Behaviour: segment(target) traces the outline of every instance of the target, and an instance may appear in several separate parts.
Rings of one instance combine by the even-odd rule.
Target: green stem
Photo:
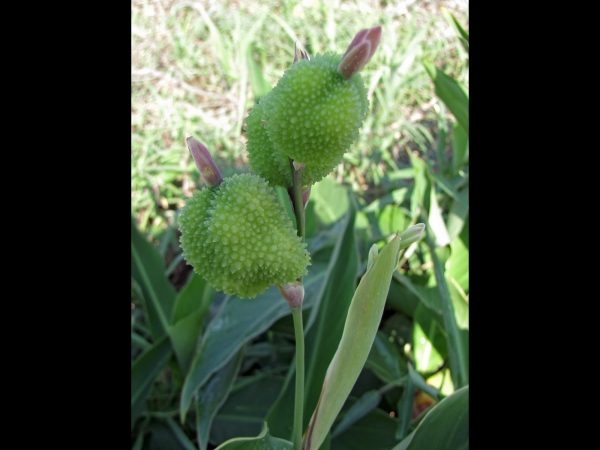
[[[303,414],[304,386],[304,341],[303,326],[302,309],[301,306],[296,308],[291,308],[293,317],[296,342],[296,375],[295,398],[294,423],[292,435],[292,441],[294,446],[294,450],[301,450],[302,446]]]
[[[294,446],[294,450],[301,450],[302,446],[303,420],[304,384],[304,338],[302,312],[302,305],[295,307],[291,307],[294,323],[296,346],[296,374],[295,399],[294,422],[292,436],[292,441]],[[297,171],[291,158],[289,160],[292,173],[293,185],[293,194],[292,198],[297,225],[297,232],[302,242],[305,242],[305,212],[302,197],[302,170]],[[302,282],[302,276],[298,281]]]
[[[293,185],[293,200],[294,208],[297,224],[297,232],[299,237],[305,242],[305,212],[302,197],[302,170],[298,171],[294,168],[293,161],[290,157],[289,161],[292,173]]]

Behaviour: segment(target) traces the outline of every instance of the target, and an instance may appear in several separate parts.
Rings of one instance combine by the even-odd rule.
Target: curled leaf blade
[[[392,276],[398,262],[401,239],[397,234],[385,247],[362,278],[356,290],[349,309],[340,343],[327,371],[320,397],[304,438],[305,443],[304,450],[318,449],[324,440],[356,381],[365,363],[376,335],[383,311]]]

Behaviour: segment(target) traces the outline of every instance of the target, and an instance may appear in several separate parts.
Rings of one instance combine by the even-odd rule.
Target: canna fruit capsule
[[[243,174],[224,179],[219,185],[194,192],[183,209],[179,219],[181,235],[180,242],[185,260],[215,288],[231,295],[252,298],[263,292],[271,285],[280,285],[294,281],[307,273],[306,267],[310,262],[309,254],[294,228],[273,190],[263,179],[255,175]]]
[[[256,105],[247,118],[247,149],[252,170],[273,185],[292,187],[292,179],[288,158],[305,165],[302,175],[302,185],[306,186],[319,181],[333,170],[342,160],[344,154],[357,137],[368,110],[369,104],[363,80],[359,72],[372,57],[380,42],[381,26],[359,31],[344,55],[330,53],[318,54],[309,60],[303,51],[299,59],[297,50],[293,65],[286,71],[275,88]]]
[[[347,80],[337,69],[343,55],[329,53],[323,55],[317,55],[310,60],[300,60],[292,65],[284,74],[276,86],[262,101],[263,118],[268,136],[276,149],[296,162],[330,168],[340,163],[344,154],[355,139],[368,110],[367,93],[361,75],[357,73]]]

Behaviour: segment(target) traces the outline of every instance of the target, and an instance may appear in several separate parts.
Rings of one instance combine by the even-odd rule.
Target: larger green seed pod
[[[272,188],[259,176],[244,174],[224,179],[217,187],[196,191],[188,201],[179,218],[181,235],[180,242],[185,260],[214,287],[228,294],[252,298],[263,292],[271,285],[280,285],[294,281],[307,273],[306,267],[310,262],[310,257],[282,206],[278,201]]]
[[[276,86],[262,101],[264,125],[271,142],[278,151],[300,163],[325,167],[329,170],[342,161],[343,155],[355,140],[368,110],[369,105],[363,80],[360,74],[356,73],[347,79],[337,70],[343,55],[326,53],[322,55],[317,54],[310,60],[300,60],[292,65],[284,74]]]

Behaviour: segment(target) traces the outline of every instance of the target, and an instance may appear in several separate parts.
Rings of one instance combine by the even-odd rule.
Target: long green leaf
[[[451,277],[455,279],[463,291],[467,293],[469,292],[469,229],[468,225],[469,221],[467,216],[465,223],[459,236],[452,241],[451,246],[451,255],[446,264],[447,266],[447,274]]]
[[[394,204],[401,205],[408,197],[409,189],[405,187],[402,188],[396,189],[380,198],[379,197],[361,210],[366,213],[373,212],[378,214],[387,204]],[[414,178],[414,168],[409,168],[403,169],[390,173],[388,177],[391,182],[399,179],[410,179]]]
[[[153,338],[157,340],[166,335],[176,294],[175,290],[164,274],[164,265],[158,250],[141,235],[132,216],[131,221],[131,274],[142,290],[148,320]]]
[[[265,78],[263,72],[256,61],[254,59],[252,55],[252,50],[251,46],[248,46],[247,55],[247,63],[249,75],[251,85],[254,95],[255,102],[269,93],[272,88],[270,84]]]
[[[436,150],[436,154],[439,165],[439,169],[441,173],[446,173],[448,170],[448,163],[446,159],[445,153],[446,149],[446,141],[448,134],[447,126],[447,122],[445,118],[445,108],[441,108],[440,114],[438,112],[438,134]]]
[[[467,161],[468,155],[468,148],[469,142],[468,135],[456,121],[453,125],[452,150],[452,163],[453,175],[457,175],[465,162]]]
[[[456,321],[454,310],[449,290],[445,276],[444,262],[441,261],[438,251],[444,249],[436,248],[431,233],[426,233],[426,240],[434,266],[434,272],[442,302],[442,318],[447,335],[450,360],[450,367],[455,388],[458,389],[468,384],[468,355],[466,354]]]
[[[438,205],[434,187],[430,189],[431,200],[430,198],[430,209],[428,215],[428,229],[432,231],[436,239],[436,246],[443,247],[449,244],[451,240],[447,230],[445,222],[443,218],[441,209]]]
[[[414,155],[411,151],[407,151],[410,160],[414,170],[414,186],[411,193],[411,214],[414,218],[418,213],[418,209],[430,211],[431,190],[432,186],[430,173],[426,162]]]
[[[398,205],[386,205],[379,215],[378,220],[378,224],[381,235],[386,238],[397,232],[404,230],[410,225],[410,219]]]
[[[448,284],[449,291],[453,305],[457,325],[460,330],[469,330],[469,307],[466,295],[454,279],[446,275]]]
[[[411,440],[405,450],[465,450],[469,448],[469,386],[466,385],[441,401],[433,407],[416,428]]]
[[[468,183],[459,193],[457,198],[453,202],[447,220],[447,230],[451,242],[461,233],[467,216],[469,211],[469,188]]]
[[[344,415],[342,419],[331,433],[333,439],[334,438],[343,432],[378,406],[382,397],[378,390],[370,390],[361,396],[350,408]]]
[[[167,336],[164,336],[144,352],[133,364],[131,370],[131,412],[132,428],[135,420],[143,409],[145,400],[157,376],[165,367],[171,355],[171,347],[170,342]]]
[[[198,443],[199,450],[206,450],[212,422],[217,412],[227,398],[239,371],[244,351],[240,350],[236,357],[232,358],[222,369],[214,373],[206,384],[199,390],[196,401],[196,419]]]
[[[147,442],[143,448],[154,449],[185,450],[191,450],[195,449],[194,445],[172,418],[168,417],[162,417],[160,418],[153,418],[148,426],[147,431],[150,436],[145,439]]]
[[[436,184],[447,194],[455,200],[459,195],[458,191],[454,188],[450,182],[442,175],[438,173],[431,175]]]
[[[460,125],[467,134],[469,133],[469,100],[465,91],[458,83],[428,61],[423,60],[423,64],[434,83],[435,89],[435,93],[446,105],[454,115]]]
[[[169,428],[183,449],[188,450],[196,450],[196,447],[183,431],[173,418],[169,417],[166,417],[165,420]]]
[[[216,292],[216,290],[205,281],[202,276],[192,272],[186,284],[180,291],[177,296],[170,323],[175,324],[182,319],[191,315],[199,310],[205,313],[210,308],[210,304]]]
[[[409,377],[416,388],[419,389],[437,401],[438,397],[438,391],[433,387],[428,384],[425,380],[422,375],[413,368],[412,364],[409,363],[408,366]]]
[[[355,423],[331,441],[331,450],[389,450],[397,441],[394,436],[395,430],[397,426],[397,419],[390,417],[389,414],[377,408]]]
[[[411,441],[413,436],[414,436],[414,430],[406,436],[399,444],[395,446],[392,450],[406,450]]]
[[[428,375],[434,372],[443,362],[448,352],[446,342],[446,337],[441,326],[430,312],[422,303],[417,307],[414,318],[413,339],[413,352],[416,370],[420,372]]]
[[[411,421],[414,402],[415,386],[411,377],[407,377],[403,390],[402,395],[398,401],[397,407],[398,415],[398,426],[395,432],[396,439],[402,439],[405,435]]]
[[[259,372],[258,374],[248,377],[239,377],[226,401],[221,407],[214,419],[210,432],[210,441],[217,445],[231,439],[242,436],[254,436],[260,433],[270,407],[277,398],[282,388],[284,380],[282,376],[271,374],[267,372]]]
[[[469,42],[469,34],[464,28],[458,21],[452,13],[450,13],[450,15],[460,35],[464,41],[468,44]]]
[[[131,341],[132,345],[133,345],[142,350],[148,349],[147,348],[151,345],[148,341],[138,334],[133,331],[131,333]]]
[[[225,45],[222,35],[218,28],[214,23],[204,8],[201,3],[192,3],[192,7],[198,10],[206,26],[210,31],[210,40],[212,44],[211,47],[216,49],[216,54],[219,59],[223,71],[227,76],[231,76],[232,74],[231,66],[233,65],[232,59],[231,40],[227,41],[227,45]]]
[[[146,432],[146,428],[150,419],[151,418],[147,417],[146,418],[140,427],[135,441],[133,445],[131,450],[142,450],[144,439]]]
[[[442,310],[440,294],[437,287],[427,287],[413,284],[408,277],[397,272],[395,272],[393,276],[398,281],[410,292],[418,298],[419,302],[432,312],[438,321],[442,324]]]
[[[428,220],[427,229],[436,236],[436,246],[444,246],[450,243],[450,238],[437,201],[433,176],[427,162],[416,156],[411,151],[407,151],[415,172],[415,183],[411,200],[412,215],[416,215],[417,211],[417,207],[426,212]]]
[[[464,28],[461,23],[457,20],[455,16],[444,8],[441,9],[444,15],[449,22],[453,27],[457,36],[467,52],[469,51],[469,34]]]
[[[182,372],[185,376],[188,373],[197,345],[204,319],[216,292],[214,288],[207,283],[199,274],[192,273],[186,285],[179,293],[176,299],[171,324],[168,329],[172,342],[174,350]]]
[[[266,331],[276,320],[291,313],[289,306],[284,300],[276,287],[272,286],[263,294],[253,299],[241,299],[233,296],[228,299],[209,325],[204,335],[199,353],[192,362],[192,366],[185,380],[181,396],[180,411],[182,418],[184,418],[195,393],[207,380],[210,375],[228,362],[243,345],[254,337]],[[305,302],[309,305],[314,299],[315,293],[320,291],[325,274],[320,270],[323,266],[316,264],[308,267],[308,275],[304,277],[305,291]]]
[[[342,218],[347,213],[350,208],[350,201],[346,188],[328,177],[324,179],[311,188],[311,199],[315,204],[315,214],[321,225],[328,226]]]
[[[293,450],[293,445],[291,442],[271,436],[268,429],[266,421],[262,431],[258,436],[251,438],[235,438],[227,441],[216,448],[215,450]]]
[[[380,323],[392,276],[398,262],[400,239],[397,234],[386,246],[362,278],[356,290],[349,308],[339,345],[328,368],[323,383],[323,387],[304,439],[306,450],[318,449],[325,438],[348,396],[366,362]]]
[[[464,365],[463,370],[467,375],[469,372],[469,308],[466,296],[464,292],[453,278],[446,276],[447,280],[447,284],[455,315],[455,319],[458,330],[459,343],[461,352],[464,356]]]

